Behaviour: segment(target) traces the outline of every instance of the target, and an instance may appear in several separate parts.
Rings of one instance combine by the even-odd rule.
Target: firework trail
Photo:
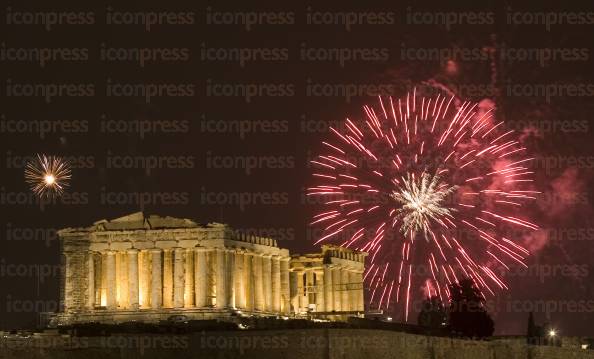
[[[63,193],[64,189],[68,187],[71,176],[70,166],[59,157],[42,155],[38,154],[37,157],[27,163],[25,170],[25,179],[34,193],[41,197],[57,196]]]
[[[497,289],[508,289],[500,273],[515,264],[526,266],[524,261],[530,252],[514,241],[510,233],[515,230],[533,231],[539,228],[524,217],[524,206],[534,200],[539,192],[533,189],[533,174],[528,165],[533,158],[524,157],[525,148],[514,138],[513,131],[505,131],[503,122],[494,123],[492,111],[483,111],[474,104],[467,101],[456,106],[453,96],[419,97],[415,91],[400,99],[379,98],[378,107],[364,106],[365,119],[361,121],[347,119],[342,130],[332,128],[333,141],[323,142],[324,152],[311,161],[316,169],[313,178],[315,185],[307,189],[307,196],[319,196],[324,207],[310,224],[323,227],[323,233],[316,243],[329,241],[369,253],[364,280],[370,295],[370,307],[387,310],[393,305],[402,305],[404,318],[407,322],[415,292],[422,289],[426,296],[439,296],[445,303],[449,297],[448,285],[469,277],[482,292],[494,294]]]

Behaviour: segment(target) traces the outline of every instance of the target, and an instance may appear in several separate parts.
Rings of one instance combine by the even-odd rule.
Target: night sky
[[[310,159],[321,150],[321,142],[329,138],[328,126],[338,126],[347,117],[362,118],[362,106],[380,95],[399,97],[420,83],[440,84],[465,100],[493,102],[507,127],[517,130],[522,141],[536,157],[537,185],[544,193],[526,213],[543,229],[516,239],[532,250],[527,269],[513,268],[506,278],[511,288],[488,299],[497,334],[524,334],[529,311],[534,311],[537,323],[549,322],[563,335],[591,335],[594,318],[592,194],[594,89],[592,39],[594,8],[547,2],[532,6],[488,2],[458,7],[445,2],[410,6],[393,2],[355,7],[341,4],[266,5],[180,4],[143,5],[126,7],[115,4],[63,7],[14,4],[0,7],[1,40],[0,49],[0,169],[0,329],[35,327],[38,312],[57,309],[59,274],[59,248],[56,229],[89,225],[98,220],[116,218],[136,211],[194,219],[200,223],[221,222],[251,233],[271,236],[295,254],[319,250],[313,244],[320,234],[306,224],[320,206],[305,199],[304,189],[312,184]],[[71,188],[53,203],[41,202],[29,190],[23,178],[24,163],[37,153],[65,156],[72,168]]]

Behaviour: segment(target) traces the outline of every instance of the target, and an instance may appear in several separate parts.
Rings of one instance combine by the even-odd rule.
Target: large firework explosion
[[[41,197],[46,197],[57,196],[63,193],[64,189],[69,186],[69,181],[71,177],[71,173],[69,165],[59,157],[42,155],[38,154],[35,158],[28,162],[25,169],[25,179],[34,193]]]
[[[534,230],[539,227],[524,218],[523,206],[536,198],[529,165],[532,158],[523,157],[525,149],[510,130],[505,130],[503,122],[493,120],[493,110],[485,110],[470,102],[460,102],[449,96],[420,97],[415,90],[402,99],[379,98],[377,107],[364,106],[365,119],[360,121],[346,119],[343,129],[330,128],[335,140],[322,143],[325,151],[310,162],[315,166],[314,185],[308,189],[308,195],[320,197],[324,207],[314,218],[311,224],[323,227],[323,235],[316,242],[329,241],[369,253],[364,280],[370,295],[370,308],[389,309],[395,305],[402,305],[404,318],[407,322],[414,295],[418,292],[430,297],[437,296],[446,303],[449,296],[449,284],[458,282],[463,278],[470,278],[482,292],[494,294],[498,289],[508,289],[500,273],[516,264],[524,266],[528,251],[515,242],[511,230]]]

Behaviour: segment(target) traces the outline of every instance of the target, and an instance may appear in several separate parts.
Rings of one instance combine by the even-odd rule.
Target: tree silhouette
[[[530,344],[537,344],[539,341],[539,328],[535,325],[533,313],[531,312],[530,311],[528,319],[527,334],[527,343]]]
[[[430,298],[427,298],[423,301],[421,310],[418,317],[418,325],[425,327],[432,328],[442,328],[446,325],[447,321],[447,315],[445,307],[438,296],[434,296]]]
[[[449,318],[451,329],[454,333],[468,337],[476,337],[481,338],[491,336],[494,330],[494,323],[485,308],[485,299],[472,280],[467,278],[450,285],[450,306],[449,310],[450,314]]]

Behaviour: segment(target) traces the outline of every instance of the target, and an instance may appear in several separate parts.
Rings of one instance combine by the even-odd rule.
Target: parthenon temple
[[[103,219],[86,228],[67,228],[59,231],[64,269],[60,287],[60,312],[52,316],[51,325],[59,325],[90,322],[114,323],[132,321],[154,322],[181,315],[191,320],[223,318],[239,313],[243,315],[292,317],[311,316],[331,320],[344,320],[347,316],[363,314],[364,308],[362,276],[366,254],[337,246],[323,245],[321,253],[291,256],[288,249],[279,248],[274,239],[239,233],[226,225],[214,223],[202,226],[191,220],[156,216],[146,216],[140,212],[109,221]]]

